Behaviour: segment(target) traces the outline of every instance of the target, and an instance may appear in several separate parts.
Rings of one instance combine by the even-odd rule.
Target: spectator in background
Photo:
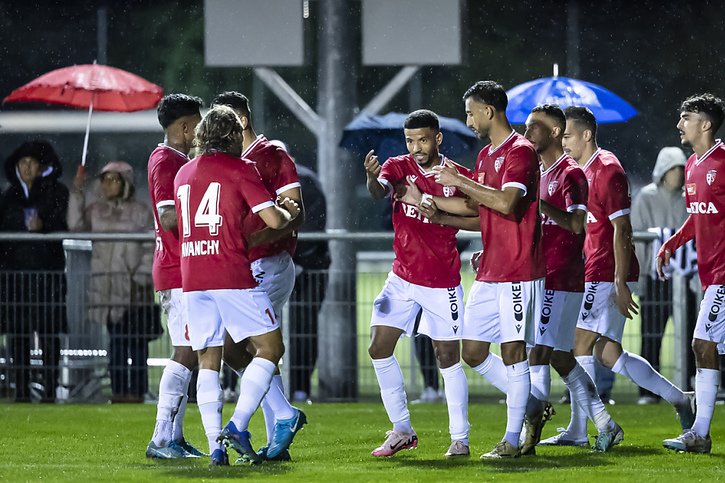
[[[154,303],[154,293],[151,275],[153,250],[149,243],[117,241],[113,242],[94,242],[91,261],[91,281],[88,294],[89,318],[106,326],[110,337],[109,362],[113,402],[142,402],[148,387],[148,372],[147,368],[148,342],[162,333],[158,308]],[[146,233],[154,228],[152,214],[148,207],[134,198],[133,168],[124,161],[112,161],[105,165],[98,175],[99,192],[89,203],[85,200],[85,171],[83,167],[79,168],[73,183],[68,212],[68,224],[71,231]]]
[[[325,297],[328,279],[328,270],[331,260],[327,241],[306,241],[298,240],[294,259],[296,276],[294,289],[290,297],[289,310],[289,325],[290,393],[294,402],[303,402],[309,400],[311,393],[311,377],[316,364],[318,353],[318,315]],[[326,201],[320,181],[314,171],[298,163],[296,166],[305,206],[305,218],[299,232],[324,232],[326,224]],[[281,141],[274,140],[270,142],[287,149]]]
[[[59,333],[67,331],[65,304],[66,282],[64,273],[65,259],[61,241],[13,241],[0,243],[0,325],[8,337],[16,388],[15,400],[29,403],[31,376],[30,350],[34,347],[34,333],[37,333],[43,360],[42,373],[44,391],[41,397],[41,402],[54,402],[56,395],[60,349]],[[31,141],[21,145],[5,160],[5,172],[10,185],[0,196],[0,231],[47,233],[67,230],[66,215],[69,194],[68,189],[57,180],[62,173],[60,162],[52,146],[46,141]]]
[[[653,182],[643,187],[633,202],[631,220],[634,231],[654,231],[660,240],[666,240],[681,226],[687,217],[683,188],[686,156],[680,147],[665,147],[660,150],[652,174]],[[656,370],[660,371],[660,356],[662,341],[667,321],[672,313],[672,280],[661,281],[658,277],[653,261],[658,248],[653,249],[653,243],[636,243],[637,258],[643,262],[639,280],[639,289],[642,325],[641,330],[642,344],[641,355],[650,362]],[[639,404],[649,404],[659,402],[659,397],[640,387]],[[694,294],[688,290],[690,314],[687,319],[693,324],[697,317],[697,309]],[[694,357],[692,351],[688,351],[688,374],[694,374]],[[680,250],[692,250],[692,243]],[[695,267],[690,266],[688,271],[691,275]],[[686,258],[694,260],[694,255]]]

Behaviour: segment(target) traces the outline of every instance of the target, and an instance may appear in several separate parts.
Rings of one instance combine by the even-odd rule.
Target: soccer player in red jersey
[[[546,266],[546,277],[540,321],[535,334],[536,343],[529,353],[529,362],[531,374],[531,393],[527,407],[526,438],[521,450],[522,454],[534,453],[534,448],[539,441],[543,425],[549,416],[550,362],[564,380],[578,406],[584,410],[600,431],[612,429],[614,424],[595,390],[595,385],[591,378],[577,362],[573,354],[577,318],[584,289],[584,265],[583,250],[587,209],[588,187],[586,176],[576,162],[563,151],[562,140],[566,125],[565,114],[557,105],[545,105],[535,107],[527,119],[525,137],[532,143],[541,161],[540,201],[543,229],[543,247]],[[587,445],[586,438],[579,441],[568,441],[572,445]]]
[[[596,140],[597,121],[589,109],[581,107],[568,107],[565,112],[567,121],[563,139],[564,151],[582,166],[589,185],[587,224],[584,247],[585,259],[585,282],[584,295],[577,323],[574,353],[580,365],[594,378],[594,353],[601,363],[616,373],[626,376],[636,384],[658,395],[672,404],[677,411],[682,427],[690,427],[693,418],[691,394],[686,394],[652,368],[651,364],[638,355],[623,350],[621,343],[625,321],[637,313],[638,307],[632,298],[631,290],[638,278],[639,269],[632,242],[632,230],[629,217],[631,200],[627,178],[619,161],[614,154],[598,147]],[[576,401],[572,400],[572,421],[560,437],[570,441],[586,438],[586,414],[576,408]],[[616,423],[612,429],[599,432],[593,450],[603,452],[622,441],[624,433]]]
[[[180,266],[179,242],[174,201],[173,183],[178,170],[189,161],[188,154],[194,139],[194,130],[201,118],[199,110],[202,105],[201,99],[183,94],[171,94],[164,97],[157,107],[158,119],[165,132],[164,140],[151,154],[148,163],[148,183],[151,202],[154,208],[155,248],[152,273],[155,287],[159,294],[162,309],[166,315],[168,332],[174,351],[163,372],[159,385],[159,395],[155,430],[146,450],[146,457],[167,459],[203,455],[184,440],[183,421],[188,399],[188,388],[193,370],[197,365],[197,357],[192,349],[188,335],[188,324],[186,313],[182,309],[182,286]]]
[[[375,456],[390,456],[401,450],[417,447],[417,436],[411,425],[401,368],[393,353],[397,343],[403,333],[411,337],[417,312],[424,310],[418,331],[432,339],[444,384],[449,416],[449,427],[452,441],[445,457],[469,456],[468,385],[460,360],[460,341],[463,318],[463,292],[460,282],[460,260],[456,247],[456,229],[432,223],[421,214],[416,207],[393,197],[394,259],[392,269],[381,292],[374,301],[371,325],[371,342],[368,350],[376,373],[384,406],[393,426],[382,445],[371,452]],[[437,115],[430,110],[416,110],[408,116],[404,125],[404,134],[409,154],[390,158],[381,166],[371,150],[364,159],[368,190],[375,199],[391,196],[408,183],[418,186],[421,190],[449,198],[462,197],[460,190],[435,183],[433,167],[448,163],[454,170],[470,177],[470,171],[449,161],[439,151],[442,136]]]
[[[666,448],[678,451],[701,453],[709,453],[711,449],[710,427],[720,379],[718,359],[718,345],[725,343],[725,239],[722,234],[725,223],[725,144],[715,136],[725,117],[725,102],[711,94],[691,96],[682,103],[680,117],[677,128],[680,132],[682,145],[693,148],[694,153],[687,161],[685,171],[685,193],[687,210],[690,214],[678,232],[664,244],[658,254],[657,268],[661,278],[665,277],[662,267],[667,264],[676,249],[694,238],[697,243],[698,272],[705,292],[693,334],[692,347],[695,354],[697,367],[695,388],[697,409],[694,423],[679,436],[662,442]]]
[[[490,342],[501,343],[501,353],[507,376],[507,425],[504,439],[481,458],[519,457],[519,440],[531,387],[529,368],[526,356],[526,343],[534,344],[534,331],[538,325],[544,284],[545,268],[541,243],[541,222],[538,209],[539,191],[539,164],[537,155],[531,143],[513,130],[506,116],[507,98],[502,86],[492,81],[480,81],[467,90],[464,97],[468,125],[482,137],[488,137],[492,141],[479,153],[472,179],[447,165],[434,167],[436,183],[460,190],[478,206],[471,207],[463,198],[432,197],[431,201],[440,210],[456,215],[478,216],[484,249],[480,258],[476,279],[469,295],[463,327],[463,360],[477,371],[488,358]]]
[[[244,222],[249,213],[258,213],[267,225],[276,229],[282,229],[299,214],[299,206],[293,201],[285,197],[278,207],[263,184],[253,163],[240,158],[243,142],[243,127],[236,113],[230,107],[218,106],[208,112],[196,128],[197,145],[202,153],[180,169],[175,179],[177,221],[180,231],[181,266],[183,297],[189,316],[189,334],[192,346],[198,353],[200,367],[197,385],[197,401],[210,448],[212,465],[226,465],[229,461],[221,443],[231,446],[254,462],[261,462],[262,458],[252,448],[247,428],[249,420],[269,388],[278,362],[284,350],[278,322],[268,295],[258,287],[251,271],[246,238],[249,234]],[[225,332],[237,343],[248,338],[255,351],[254,357],[242,375],[240,395],[231,421],[221,430],[222,392],[219,379]]]
[[[300,207],[302,213],[282,230],[270,229],[257,214],[252,213],[245,221],[246,229],[249,233],[249,259],[254,277],[260,288],[266,292],[272,302],[276,319],[281,321],[283,307],[289,299],[295,284],[295,268],[292,259],[296,246],[297,230],[303,220],[304,211],[299,179],[294,162],[284,148],[272,143],[263,135],[257,135],[253,127],[248,98],[239,92],[229,91],[218,95],[212,102],[212,106],[223,105],[230,107],[237,113],[244,129],[244,140],[242,157],[254,163],[267,190],[279,197],[293,199]],[[267,434],[267,443],[259,452],[267,459],[290,459],[288,448],[297,432],[306,422],[305,414],[290,404],[284,393],[282,378],[277,368],[270,390],[262,401],[262,406]],[[242,371],[251,360],[251,354],[245,350],[246,340],[236,345],[228,335],[225,341],[224,361],[237,372]]]

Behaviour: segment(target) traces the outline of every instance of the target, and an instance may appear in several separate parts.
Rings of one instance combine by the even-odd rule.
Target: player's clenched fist
[[[289,197],[285,197],[285,198],[281,200],[280,205],[286,210],[290,213],[292,219],[296,218],[300,212],[300,207],[298,203]]]
[[[374,153],[373,149],[366,154],[364,161],[364,165],[368,178],[376,178],[380,175],[381,167],[377,157]]]

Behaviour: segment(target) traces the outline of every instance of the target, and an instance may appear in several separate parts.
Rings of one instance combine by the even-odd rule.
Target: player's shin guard
[[[266,359],[259,357],[255,357],[246,368],[240,381],[240,395],[233,415],[231,419],[238,431],[243,431],[247,430],[249,421],[267,392],[269,390],[273,375],[276,369],[276,364]]]
[[[571,402],[571,418],[567,432],[584,437],[586,434],[588,411],[586,406],[576,401],[572,393]],[[589,377],[586,381],[585,389],[589,390],[594,389],[594,394],[588,400],[595,403],[600,402],[598,393],[595,384],[595,361],[594,356],[577,356],[576,360],[578,364]],[[591,381],[592,386],[587,385]]]
[[[624,375],[629,378],[637,385],[658,395],[675,406],[685,403],[686,397],[680,389],[675,386],[652,367],[648,361],[636,354],[623,351],[619,358],[612,367],[612,371],[618,374]]]
[[[507,422],[505,440],[515,447],[519,447],[519,438],[522,430],[526,409],[528,399],[531,391],[530,372],[527,361],[523,361],[505,367],[508,377],[508,391],[506,400],[507,406]]]
[[[531,395],[541,401],[548,401],[550,396],[551,378],[550,371],[550,367],[547,363],[546,365],[531,365],[530,368],[531,390]]]
[[[188,391],[191,379],[192,379],[192,371],[187,369],[188,373],[185,381],[182,382],[181,388],[181,392],[183,395],[177,412],[174,417],[172,439],[175,441],[180,441],[184,440],[183,426],[183,422],[188,402]]]
[[[586,371],[577,363],[567,376],[563,378],[565,383],[570,391],[572,407],[576,406],[578,411],[583,411],[587,417],[593,421],[599,432],[609,429],[611,418],[605,408],[599,396],[594,382]],[[579,433],[574,433],[572,427],[571,436],[575,439],[582,439],[586,438],[586,425],[584,425]]]
[[[508,378],[505,366],[500,356],[492,353],[489,353],[486,359],[479,365],[472,369],[481,375],[496,388],[500,390],[503,394],[507,394],[508,390]]]
[[[219,372],[208,369],[199,369],[197,384],[197,403],[201,416],[203,425],[209,444],[209,453],[212,454],[214,450],[221,449],[221,443],[216,441],[221,431],[222,415],[222,392],[219,380]]]
[[[452,441],[462,441],[468,445],[468,440],[470,425],[468,419],[468,389],[467,380],[461,363],[459,362],[452,366],[440,370],[444,383],[444,387],[449,417],[449,429]]]
[[[372,361],[380,388],[383,403],[389,418],[394,427],[394,430],[404,433],[413,433],[412,426],[410,422],[410,416],[407,404],[407,398],[404,387],[404,381],[402,372],[398,362],[394,355],[384,359],[373,359]]]
[[[191,376],[191,371],[182,365],[174,361],[169,361],[163,372],[159,385],[159,399],[157,405],[157,409],[156,424],[152,441],[159,447],[163,447],[173,440],[173,422],[179,410],[184,395],[183,388],[184,383],[188,381],[187,376]]]
[[[696,402],[696,415],[694,424],[692,429],[699,437],[705,437],[709,435],[711,422],[713,415],[716,398],[721,375],[719,370],[698,368],[696,372],[695,384]]]

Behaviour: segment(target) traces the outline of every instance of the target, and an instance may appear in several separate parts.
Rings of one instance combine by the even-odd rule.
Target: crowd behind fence
[[[30,272],[0,272],[0,316],[2,320],[0,343],[0,398],[27,401],[104,402],[112,399],[117,402],[132,402],[153,399],[163,367],[172,351],[157,304],[152,293],[137,293],[123,306],[103,307],[90,304],[88,294],[91,282],[90,257],[93,241],[147,241],[153,238],[149,233],[127,234],[58,233],[46,235],[2,233],[0,240],[62,239],[66,257],[66,271]],[[383,247],[392,240],[392,233],[303,233],[300,238],[312,240],[336,240],[353,244],[358,263],[335,277],[327,270],[309,270],[304,277],[297,276],[297,287],[283,314],[283,332],[287,350],[281,367],[288,391],[297,399],[328,400],[359,400],[376,397],[379,391],[367,350],[370,333],[369,323],[373,301],[385,281],[392,259],[392,251],[368,250],[372,243]],[[692,276],[675,275],[667,291],[647,298],[642,304],[641,312],[660,316],[670,320],[661,343],[660,371],[677,385],[687,388],[694,373],[689,343],[700,294],[692,285]],[[398,344],[396,355],[403,369],[408,394],[414,399],[438,378],[429,356],[416,357],[413,343]],[[502,395],[475,373],[467,369],[471,399],[501,399]],[[627,322],[623,343],[626,350],[641,353],[642,337],[640,319]],[[326,390],[326,375],[354,375],[347,393],[333,394]],[[616,397],[633,398],[637,388],[621,377],[613,387]],[[20,311],[32,311],[38,325],[30,327],[7,323]],[[328,344],[346,344],[345,352],[354,356],[345,362],[330,360]],[[471,252],[462,253],[462,281],[465,292],[475,279],[467,261]],[[150,285],[141,285],[128,278],[128,274],[112,274],[112,284],[134,286],[137,291],[149,290]],[[355,333],[336,339],[320,334],[342,326]],[[328,283],[333,278],[354,285],[351,290],[330,290]],[[121,331],[109,319],[109,312],[117,311],[127,318]],[[636,233],[634,238],[643,243],[651,243],[655,237],[649,233]],[[564,393],[564,385],[554,376],[552,394]],[[330,320],[329,313],[348,315],[348,321]],[[63,299],[51,297],[47,293],[59,290],[66,293]],[[340,293],[355,294],[351,301],[336,297]],[[477,234],[461,233],[462,237],[476,240]]]

